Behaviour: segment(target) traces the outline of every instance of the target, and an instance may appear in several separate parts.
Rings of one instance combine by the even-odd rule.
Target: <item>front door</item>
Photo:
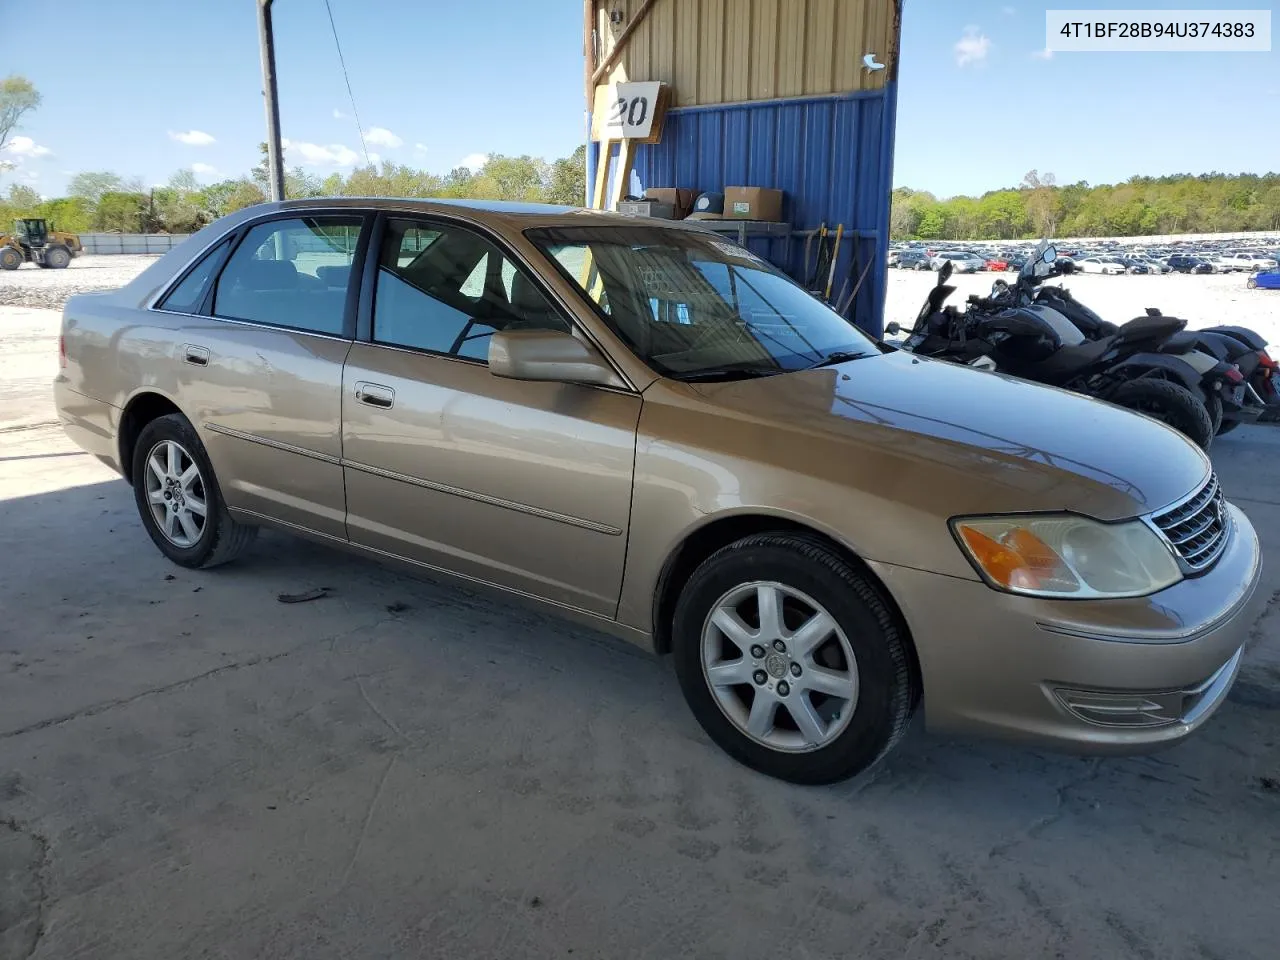
[[[536,282],[486,237],[455,225],[406,219],[387,221],[380,248],[373,302],[371,342],[354,344],[343,376],[343,441],[348,533],[351,542],[601,615],[615,614],[625,557],[640,398],[634,394],[596,386],[508,380],[491,375],[486,362],[489,336],[498,329],[572,329],[569,321],[549,303]]]

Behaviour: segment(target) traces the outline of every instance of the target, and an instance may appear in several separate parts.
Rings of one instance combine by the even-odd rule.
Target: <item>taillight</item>
[[[1233,365],[1228,367],[1224,372],[1226,378],[1234,384],[1238,384],[1244,381],[1243,375],[1237,366]]]
[[[1257,353],[1261,365],[1273,370],[1277,367],[1277,363],[1271,358],[1266,350],[1259,350]]]
[[[59,362],[61,370],[67,368],[67,355],[64,334],[59,334]]]

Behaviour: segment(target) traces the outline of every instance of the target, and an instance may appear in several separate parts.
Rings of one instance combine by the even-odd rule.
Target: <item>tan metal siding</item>
[[[874,51],[882,63],[888,63],[893,44],[894,0],[656,0],[643,22],[633,32],[616,66],[609,72],[607,80],[660,80],[673,86],[673,105],[709,104],[839,93],[882,87],[889,71],[870,73],[861,67],[863,54]],[[622,28],[609,24],[609,11],[620,10],[628,22],[639,11],[644,0],[598,0],[595,20],[601,59],[607,56]]]

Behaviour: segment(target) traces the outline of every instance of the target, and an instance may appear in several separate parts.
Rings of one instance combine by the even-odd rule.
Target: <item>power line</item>
[[[363,152],[368,165],[372,165],[366,145],[363,131],[351,86],[330,4],[330,0],[325,0],[325,4],[342,71],[358,132]]]

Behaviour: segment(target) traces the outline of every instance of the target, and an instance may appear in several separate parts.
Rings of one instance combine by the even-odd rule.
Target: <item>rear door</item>
[[[605,616],[616,613],[625,555],[640,397],[635,392],[588,385],[517,381],[493,376],[487,367],[488,338],[499,329],[555,329],[582,335],[533,274],[491,235],[449,220],[395,218],[381,221],[366,270],[361,322],[371,328],[353,346],[345,368],[343,388],[343,441],[349,537],[356,544]]]
[[[341,371],[353,338],[358,289],[353,264],[360,252],[365,215],[346,213],[297,213],[256,222],[237,233],[223,267],[208,290],[199,291],[201,316],[182,330],[178,345],[180,404],[192,419],[211,458],[229,508],[264,517],[345,540],[345,496],[341,463]],[[160,304],[163,310],[193,311],[192,291],[179,295],[195,271]]]

